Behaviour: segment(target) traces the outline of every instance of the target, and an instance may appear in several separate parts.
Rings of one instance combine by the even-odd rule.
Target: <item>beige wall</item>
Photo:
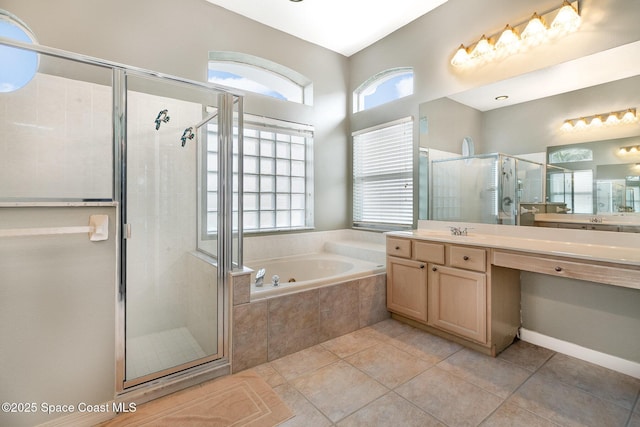
[[[115,345],[116,259],[116,207],[56,207],[52,208],[0,208],[0,223],[2,228],[65,227],[88,225],[91,214],[105,214],[109,216],[109,237],[107,241],[91,242],[86,234],[38,237],[23,237],[3,238],[0,244],[0,347],[0,394],[9,402],[35,402],[39,405],[44,402],[74,404],[81,402],[97,404],[112,400],[114,396],[115,370]],[[0,413],[0,425],[31,426],[59,416],[42,414],[39,406],[36,414],[22,414]]]

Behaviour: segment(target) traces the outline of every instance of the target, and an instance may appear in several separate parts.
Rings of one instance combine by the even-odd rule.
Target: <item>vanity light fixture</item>
[[[529,20],[513,26],[507,25],[501,33],[487,37],[483,35],[480,40],[465,47],[462,43],[452,58],[451,63],[455,68],[467,68],[471,66],[485,63],[497,58],[502,58],[516,53],[570,33],[576,31],[580,25],[581,18],[578,12],[578,0],[571,1],[564,0],[561,6],[542,15],[534,13]],[[550,26],[546,25],[547,20],[551,22]]]
[[[596,128],[620,124],[630,124],[638,121],[636,114],[636,108],[630,108],[608,113],[597,114],[578,118],[569,119],[565,120],[561,128],[564,131],[581,130],[591,128]]]
[[[640,153],[640,145],[637,145],[633,146],[629,146],[621,147],[618,154],[622,155],[631,154],[635,154]]]

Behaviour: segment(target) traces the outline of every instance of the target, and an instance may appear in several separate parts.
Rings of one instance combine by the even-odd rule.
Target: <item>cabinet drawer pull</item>
[[[395,246],[395,250],[399,250],[401,248],[399,246]]]
[[[425,267],[424,263],[423,265],[422,263],[420,266],[420,269],[424,269]]]
[[[463,256],[463,260],[468,261],[469,260],[469,256],[465,256],[467,255]]]
[[[562,271],[562,267],[556,266],[555,269],[556,272],[560,272]]]
[[[433,268],[432,266],[432,271],[436,272],[437,270],[438,269],[434,266]]]

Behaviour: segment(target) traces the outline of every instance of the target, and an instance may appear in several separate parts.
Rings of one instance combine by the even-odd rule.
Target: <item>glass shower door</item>
[[[126,177],[123,192],[124,209],[123,272],[126,284],[125,301],[125,365],[124,388],[132,386],[222,357],[223,298],[216,263],[197,251],[198,231],[198,145],[206,142],[195,126],[209,115],[207,108],[216,108],[218,93],[207,88],[128,74],[127,79]]]

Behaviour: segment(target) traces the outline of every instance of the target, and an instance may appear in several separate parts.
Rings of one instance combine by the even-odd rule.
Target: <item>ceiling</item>
[[[395,0],[391,2],[366,0],[305,0],[296,2],[288,0],[206,0],[209,2],[304,40],[321,46],[346,56],[350,56],[448,1],[446,0]]]

